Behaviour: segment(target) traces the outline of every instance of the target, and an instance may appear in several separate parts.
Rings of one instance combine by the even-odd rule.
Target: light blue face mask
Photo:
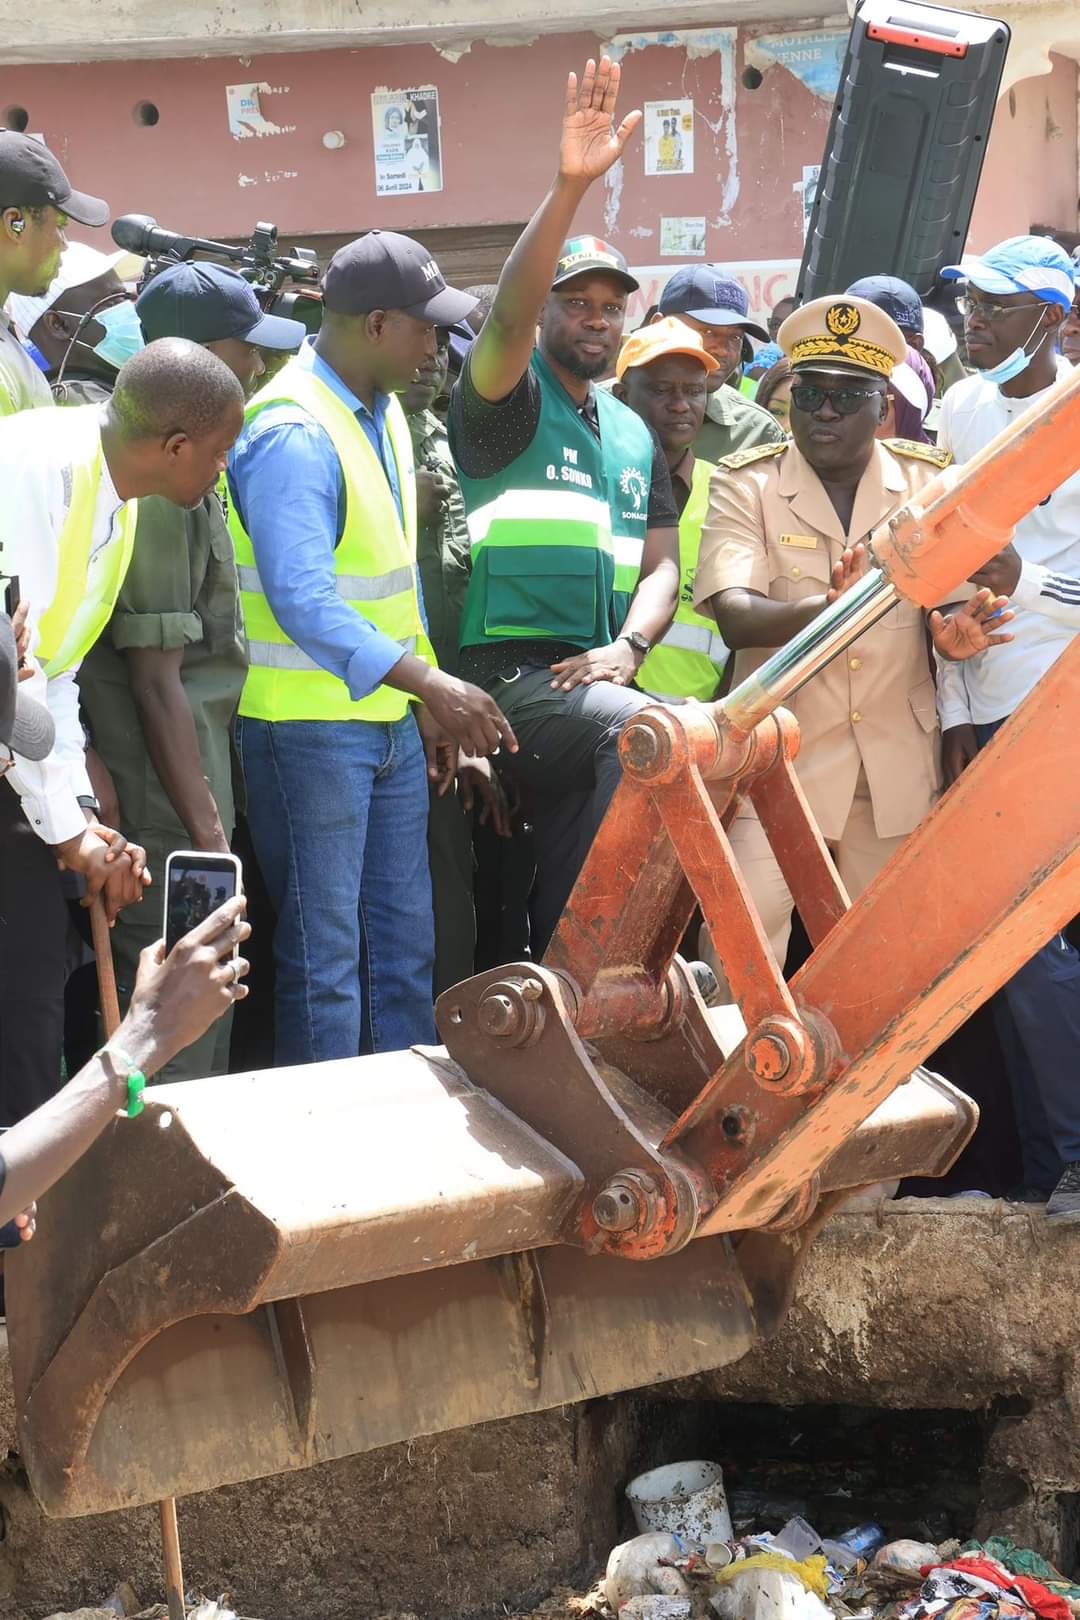
[[[998,386],[1013,379],[1027,369],[1049,335],[1049,330],[1029,355],[1026,349],[1026,342],[1030,341],[1042,319],[1042,312],[1024,345],[1016,348],[1012,353],[994,367],[981,371],[982,378]]]
[[[140,351],[145,345],[141,327],[133,302],[126,299],[98,310],[91,318],[105,329],[105,335],[96,344],[87,344],[80,338],[75,341],[89,348],[108,364],[119,370],[127,360]]]

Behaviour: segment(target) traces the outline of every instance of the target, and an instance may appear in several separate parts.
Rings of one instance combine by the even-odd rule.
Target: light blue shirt
[[[228,459],[229,496],[252,543],[260,580],[273,615],[285,633],[317,663],[345,682],[353,701],[371,695],[402,656],[402,648],[338,595],[335,586],[334,552],[345,525],[345,486],[340,461],[327,434],[298,403],[286,402],[266,407],[243,429]],[[401,515],[402,503],[396,464],[386,425],[389,396],[378,392],[372,412],[315,351],[313,339],[308,338],[297,357],[351,409],[379,457]]]

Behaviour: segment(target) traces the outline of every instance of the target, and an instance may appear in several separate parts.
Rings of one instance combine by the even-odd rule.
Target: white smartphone
[[[242,865],[237,855],[206,851],[178,850],[168,855],[165,874],[165,946],[167,955],[181,938],[227,901],[242,892]]]

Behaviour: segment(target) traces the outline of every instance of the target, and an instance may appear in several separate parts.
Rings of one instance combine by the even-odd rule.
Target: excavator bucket
[[[856,902],[850,906],[794,773],[799,732],[782,701],[899,598],[935,602],[1008,538],[1005,528],[1080,464],[1080,369],[960,474],[943,477],[872,541],[878,566],[721,704],[644,709],[621,736],[623,776],[544,962],[505,965],[446,991],[435,1010],[444,1047],[155,1088],[140,1118],[117,1121],[41,1203],[37,1238],[9,1261],[6,1298],[21,1455],[46,1513],[79,1516],[296,1468],[405,1439],[691,1374],[732,1361],[780,1323],[814,1232],[851,1189],[906,1174],[941,1174],[973,1132],[975,1105],[918,1064],[1080,908],[1080,822],[1069,794],[1045,792],[1046,760],[1063,782],[1080,778],[1079,637]],[[815,949],[789,983],[773,956],[728,843],[726,827],[747,797],[760,815]],[[699,906],[731,989],[732,1008],[707,1010],[677,947]]]
[[[658,1265],[636,1266],[559,1241],[586,1189],[579,1168],[434,1050],[157,1088],[137,1121],[118,1120],[41,1206],[37,1254],[17,1255],[9,1273],[9,1323],[23,1457],[45,1511],[62,1517],[114,1509],[296,1468],[396,1441],[678,1376],[738,1359],[778,1319],[800,1252],[792,1237],[774,1239],[769,1273],[745,1277],[728,1236],[693,1243]],[[925,1078],[906,1107],[918,1114],[931,1174],[969,1119],[942,1084]],[[887,1155],[892,1118],[877,1132]]]

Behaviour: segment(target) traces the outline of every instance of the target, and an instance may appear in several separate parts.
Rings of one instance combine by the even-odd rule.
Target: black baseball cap
[[[53,206],[82,225],[100,227],[109,220],[110,206],[103,200],[74,190],[58,161],[42,142],[32,137],[8,130],[0,132],[0,208]]]
[[[611,245],[592,235],[583,235],[566,240],[561,250],[552,286],[556,287],[582,274],[598,271],[610,273],[629,293],[638,290],[640,283],[629,273],[625,257]]]
[[[877,274],[858,279],[845,290],[845,295],[860,298],[883,310],[901,328],[921,333],[924,327],[923,307],[919,292],[903,279],[888,274]]]
[[[768,332],[749,318],[749,298],[741,283],[714,265],[683,266],[675,271],[660,294],[659,311],[663,316],[687,314],[709,325],[736,326],[763,342],[768,341]]]
[[[0,741],[14,753],[33,761],[44,759],[53,748],[55,731],[52,715],[45,706],[19,691],[17,649],[11,619],[7,614],[0,614]]]
[[[150,281],[136,299],[135,306],[147,343],[163,337],[180,337],[202,344],[235,337],[271,350],[290,352],[298,350],[307,332],[300,321],[264,313],[250,284],[235,270],[208,262],[183,263],[172,265]]]
[[[350,316],[366,314],[374,310],[398,310],[417,319],[450,329],[463,321],[479,304],[476,298],[449,287],[430,252],[420,242],[399,233],[374,230],[340,248],[331,259],[323,279],[323,303],[328,312]]]

